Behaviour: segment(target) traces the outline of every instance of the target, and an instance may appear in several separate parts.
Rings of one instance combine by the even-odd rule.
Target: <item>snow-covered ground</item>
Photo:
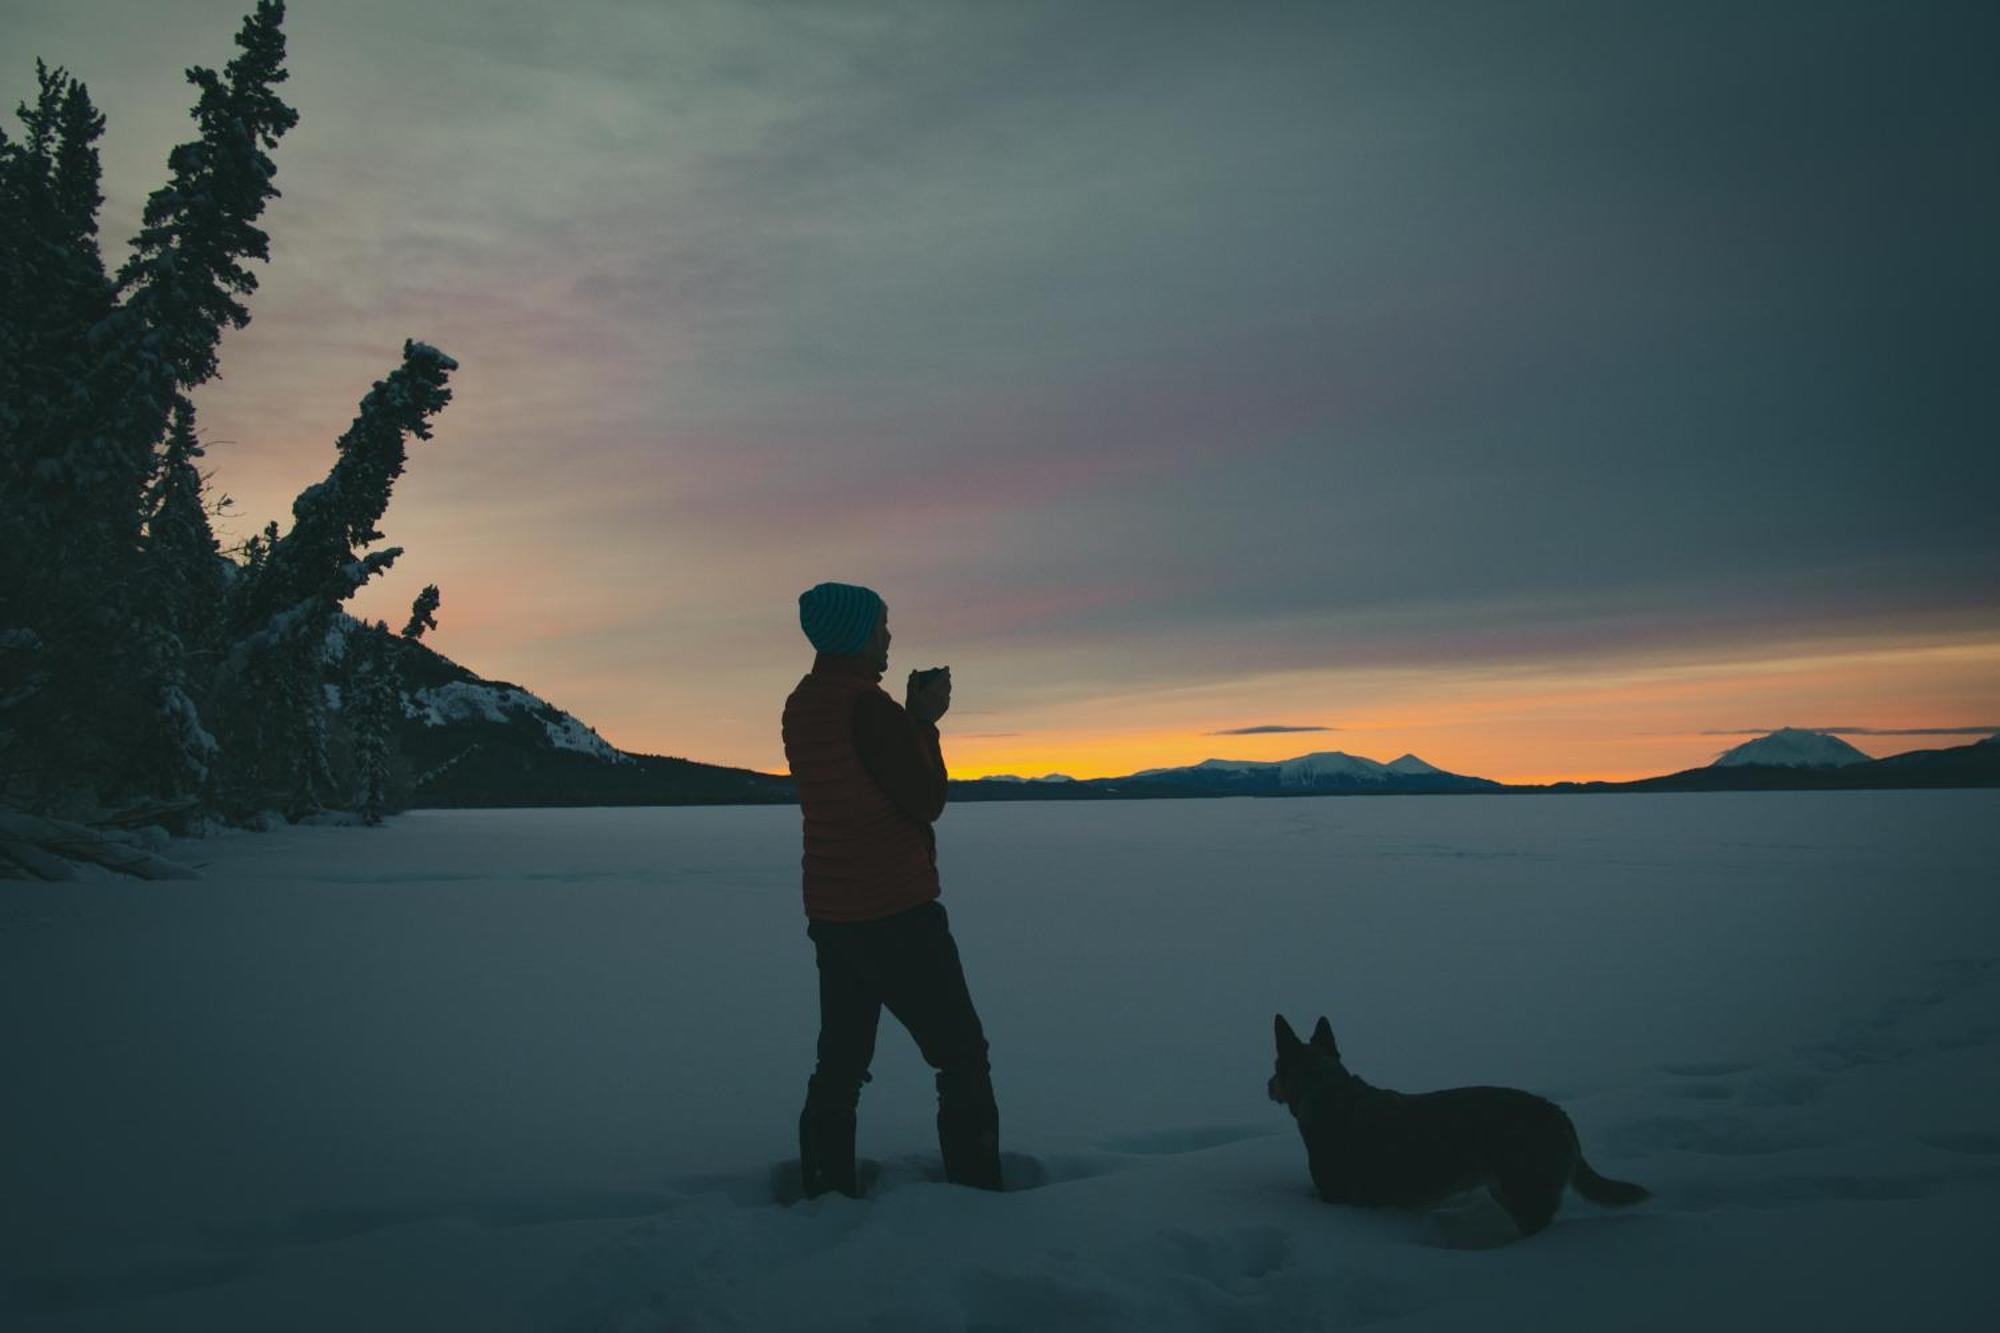
[[[862,1150],[885,1163],[876,1195],[780,1207],[768,1200],[773,1165],[790,1153],[814,1036],[814,975],[796,899],[797,812],[789,808],[419,812],[379,830],[313,827],[179,844],[170,853],[206,864],[203,882],[0,885],[0,1326],[12,1329],[1291,1329],[1396,1321],[1397,1328],[1991,1328],[1991,1267],[2000,1235],[2000,792],[1829,792],[976,805],[952,809],[940,827],[946,900],[993,1047],[1012,1193],[994,1196],[936,1184],[928,1072],[889,1022],[863,1107]],[[1265,1095],[1273,1011],[1301,1025],[1328,1014],[1357,1073],[1406,1091],[1490,1081],[1543,1091],[1570,1109],[1595,1167],[1652,1186],[1655,1200],[1620,1212],[1572,1200],[1546,1234],[1496,1251],[1444,1249],[1424,1219],[1326,1206],[1310,1196],[1297,1132]]]

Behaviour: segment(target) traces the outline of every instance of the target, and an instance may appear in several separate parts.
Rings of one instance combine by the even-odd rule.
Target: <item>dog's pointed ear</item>
[[[1278,1053],[1282,1056],[1300,1048],[1304,1045],[1282,1014],[1274,1015],[1274,1031]]]
[[[1328,1019],[1322,1014],[1313,1030],[1310,1040],[1311,1045],[1337,1055],[1338,1051],[1334,1036]]]

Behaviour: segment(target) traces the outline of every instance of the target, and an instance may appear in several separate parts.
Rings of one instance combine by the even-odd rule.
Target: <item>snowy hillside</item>
[[[406,687],[401,700],[406,727],[439,728],[483,724],[527,734],[536,743],[618,764],[632,758],[601,738],[592,727],[519,686],[483,678],[423,644],[400,639],[395,642]],[[340,614],[330,624],[324,654],[329,663],[340,661],[349,652],[348,641],[361,626],[352,616]],[[329,685],[329,704],[337,710],[341,706],[337,689]]]
[[[1792,728],[1783,728],[1730,749],[1716,759],[1713,766],[1765,765],[1796,768],[1815,767],[1832,767],[1871,762],[1871,756],[1832,734]]]
[[[798,814],[781,808],[418,812],[376,830],[300,827],[173,846],[206,880],[9,885],[0,906],[0,1042],[12,1151],[0,1166],[0,1325],[12,1333],[676,1330],[1304,1330],[1376,1325],[1428,1330],[1985,1329],[2000,1180],[2000,908],[1987,872],[2000,852],[2000,795],[1952,791],[1588,797],[989,804],[952,809],[938,828],[947,904],[992,1046],[1010,1194],[984,1195],[937,1184],[931,1076],[889,1019],[861,1116],[860,1150],[884,1164],[872,1198],[775,1206],[770,1182],[792,1147],[814,1037],[815,973],[798,906]],[[1499,1251],[1450,1250],[1437,1219],[1330,1206],[1311,1196],[1297,1131],[1265,1094],[1273,1011],[1302,1024],[1327,1013],[1356,1072],[1402,1090],[1502,1082],[1560,1099],[1596,1168],[1652,1187],[1652,1202],[1613,1212],[1571,1199],[1547,1234]]]
[[[587,723],[520,686],[484,678],[423,644],[400,639],[393,641],[403,688],[398,747],[411,772],[411,802],[423,808],[782,803],[795,800],[788,778],[674,757],[636,754],[619,750]],[[331,629],[326,649],[329,659],[339,661],[358,622],[342,615]],[[329,705],[340,708],[339,693],[329,687]]]
[[[501,725],[525,721],[542,729],[552,747],[586,754],[612,763],[627,762],[630,758],[597,735],[590,727],[525,690],[515,686],[479,680],[454,681],[415,692],[405,699],[405,716],[427,727],[482,720]]]

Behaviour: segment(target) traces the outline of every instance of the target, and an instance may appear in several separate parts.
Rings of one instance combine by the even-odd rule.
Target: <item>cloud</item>
[[[1890,736],[1925,736],[1986,735],[2000,733],[2000,724],[1948,727],[1886,727],[1846,726],[1809,727],[1796,729],[1836,735]],[[1698,734],[1706,736],[1761,736],[1780,729],[1776,727],[1707,730]]]
[[[1214,736],[1231,736],[1335,731],[1340,728],[1312,725],[1261,724],[1244,727],[1214,731],[1203,734]]]
[[[835,568],[878,586],[940,654],[989,664],[984,706],[1033,730],[1047,702],[1287,673],[1788,656],[1797,644],[1993,637],[2000,572],[1984,369],[1995,359],[1996,195],[1978,172],[2000,91],[1963,57],[2000,39],[2000,7],[1972,7],[1942,26],[1920,6],[1267,6],[1248,24],[1229,6],[877,1],[668,5],[579,0],[556,21],[540,6],[294,5],[288,91],[304,119],[279,150],[272,265],[201,406],[243,537],[324,474],[329,445],[408,333],[460,358],[454,403],[400,487],[388,530],[412,555],[380,589],[392,615],[430,578],[562,638],[491,633],[468,666],[525,673],[552,698],[627,672],[635,701],[682,669],[693,691],[788,640],[791,596]],[[224,0],[71,0],[7,8],[9,42],[86,76],[107,113],[105,234],[114,260],[185,121],[184,65],[222,60],[241,9]],[[692,734],[762,747],[770,732],[747,669],[679,713]],[[1834,729],[1857,735],[1975,735],[1971,729]],[[1214,736],[1339,730],[1264,724]]]

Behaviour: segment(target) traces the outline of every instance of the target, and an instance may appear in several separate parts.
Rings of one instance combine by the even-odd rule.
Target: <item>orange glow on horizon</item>
[[[1104,778],[1218,758],[1273,761],[1338,750],[1386,763],[1408,753],[1447,771],[1519,784],[1632,780],[1703,766],[1759,729],[1787,726],[1954,727],[2000,723],[2000,631],[1971,636],[1831,641],[1721,650],[1705,656],[1582,662],[1305,671],[1154,686],[1117,693],[1061,694],[1030,705],[985,704],[969,671],[943,728],[945,757],[954,779],[992,776]],[[435,576],[446,591],[441,630],[427,641],[485,677],[513,681],[579,718],[620,748],[774,773],[786,772],[777,732],[777,708],[804,665],[782,619],[746,639],[732,622],[695,620],[666,590],[610,584],[563,596],[545,570],[457,571],[432,563],[370,589],[368,611],[400,625],[415,587]],[[1977,735],[1886,734],[1843,737],[1872,756],[1970,743]],[[658,633],[610,630],[637,598],[658,621]],[[1230,728],[1269,723],[1318,724],[1329,729],[1227,736]],[[727,662],[715,658],[711,630],[733,633]],[[1015,665],[1001,658],[985,664],[986,678],[1006,678]]]
[[[1626,781],[1702,766],[1762,728],[1809,726],[1947,727],[1992,724],[2000,717],[2000,641],[1776,655],[1737,662],[1664,664],[1573,670],[1407,673],[1371,705],[1349,710],[1335,730],[1235,736],[1211,734],[1245,713],[1237,706],[1181,726],[1135,725],[1111,733],[1087,727],[1040,730],[1015,736],[954,735],[946,722],[946,757],[955,778],[1062,773],[1075,778],[1109,777],[1220,758],[1272,761],[1336,749],[1386,763],[1408,752],[1449,771],[1523,785],[1567,781]],[[1243,696],[1284,699],[1273,711],[1304,717],[1339,715],[1322,702],[1343,692],[1338,677],[1292,683],[1244,682]],[[1871,757],[1969,743],[1980,736],[1905,733],[1843,737]],[[1735,726],[1750,734],[1710,734]]]

